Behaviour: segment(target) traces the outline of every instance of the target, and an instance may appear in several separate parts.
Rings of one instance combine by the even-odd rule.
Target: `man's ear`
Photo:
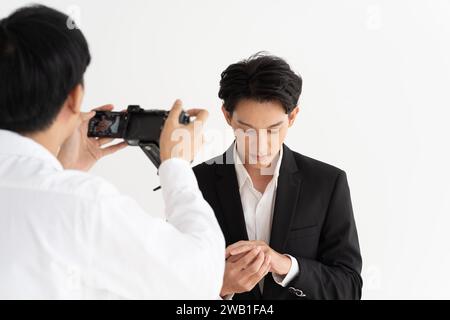
[[[75,114],[79,114],[81,111],[81,106],[84,94],[84,89],[82,84],[79,84],[73,88],[66,101],[66,104],[68,108],[71,112]]]
[[[232,116],[230,112],[228,112],[225,108],[223,104],[222,109],[222,111],[227,122],[231,127],[231,120]]]
[[[296,106],[291,112],[288,117],[289,125],[290,128],[294,123],[297,116],[300,110],[299,106]]]

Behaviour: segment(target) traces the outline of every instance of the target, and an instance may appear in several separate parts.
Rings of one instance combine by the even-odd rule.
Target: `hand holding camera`
[[[74,132],[64,143],[61,147],[58,154],[58,159],[65,169],[69,169],[87,171],[100,159],[105,156],[112,154],[122,149],[127,146],[127,142],[122,142],[110,145],[109,145],[114,139],[109,137],[89,138],[87,133],[89,121],[96,115],[96,112],[111,112],[115,108],[111,104],[94,109],[93,111],[85,113],[85,112],[80,113],[79,124],[77,128]]]
[[[90,112],[80,114],[80,124],[74,134],[66,140],[59,153],[58,158],[65,168],[86,171],[90,169],[98,160],[104,156],[112,154],[122,149],[127,145],[140,146],[145,153],[157,168],[164,161],[174,157],[182,158],[191,162],[203,144],[202,125],[208,116],[208,111],[200,109],[193,109],[186,112],[182,111],[182,102],[178,99],[174,104],[170,112],[161,110],[144,110],[137,106],[129,106],[126,111],[113,112],[113,105],[106,105]],[[126,141],[109,145],[114,139],[123,139]]]
[[[161,161],[164,161],[174,157],[182,158],[190,162],[192,161],[203,145],[203,123],[208,119],[208,111],[203,109],[193,109],[186,111],[190,118],[195,118],[195,120],[191,121],[186,125],[181,124],[178,120],[182,114],[182,102],[178,99],[174,104],[170,113],[166,121],[160,137],[160,153]]]

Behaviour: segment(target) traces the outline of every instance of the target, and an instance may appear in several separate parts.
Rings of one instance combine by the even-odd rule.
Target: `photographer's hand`
[[[105,147],[102,147],[114,140],[109,138],[89,138],[87,135],[89,120],[95,115],[95,111],[112,111],[114,107],[111,105],[105,105],[87,113],[81,113],[78,127],[70,137],[62,145],[58,154],[58,159],[65,169],[72,169],[76,170],[87,171],[101,158],[114,153],[127,146],[126,142],[122,142]]]
[[[189,124],[185,125],[179,123],[179,118],[182,111],[182,102],[178,99],[174,104],[170,113],[166,121],[160,137],[160,149],[161,163],[171,158],[181,158],[191,162],[203,145],[203,137],[202,133],[203,129],[203,124],[208,117],[208,111],[201,109],[191,109],[186,112],[192,117],[196,117],[196,119]]]

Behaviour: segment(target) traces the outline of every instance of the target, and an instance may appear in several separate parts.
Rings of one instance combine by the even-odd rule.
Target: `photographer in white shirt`
[[[80,111],[84,91],[83,75],[90,61],[88,46],[80,30],[66,28],[67,15],[40,5],[20,9],[0,22],[0,145],[0,299],[217,299],[221,288],[224,269],[225,244],[222,233],[212,210],[202,196],[189,164],[200,145],[201,135],[198,129],[207,117],[207,111],[196,109],[187,112],[197,120],[187,126],[179,124],[178,119],[183,107],[177,99],[161,134],[161,164],[159,172],[166,211],[166,220],[154,218],[129,197],[121,194],[109,182],[85,173],[98,159],[126,147],[124,142],[111,145],[109,139],[93,139],[87,137],[87,124],[96,112],[84,113]],[[183,144],[192,147],[188,150],[171,138],[176,130],[187,130],[190,141]],[[96,110],[112,110],[112,105],[107,105]]]

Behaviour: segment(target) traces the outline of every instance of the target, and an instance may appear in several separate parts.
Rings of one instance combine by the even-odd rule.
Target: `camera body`
[[[127,111],[122,112],[102,111],[97,111],[95,116],[89,121],[88,128],[88,137],[113,138],[124,139],[130,146],[139,146],[158,169],[160,164],[159,141],[161,132],[169,113],[168,111],[160,110],[145,110],[137,105],[129,105]],[[190,124],[190,116],[184,111],[180,115],[179,122],[182,124]]]

